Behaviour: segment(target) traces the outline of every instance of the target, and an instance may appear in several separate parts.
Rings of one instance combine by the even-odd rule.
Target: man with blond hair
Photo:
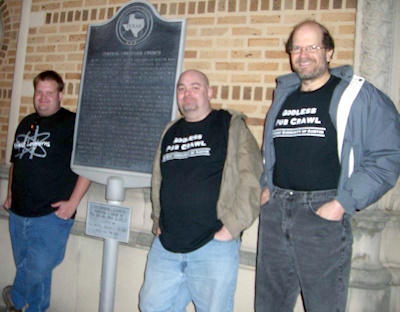
[[[34,78],[34,105],[36,112],[24,118],[17,128],[12,152],[8,196],[3,207],[10,212],[9,223],[12,246],[17,272],[12,286],[7,286],[3,291],[3,297],[9,311],[22,311],[23,307],[28,307],[26,311],[44,311],[48,309],[50,304],[51,281],[53,269],[63,260],[68,239],[78,204],[88,189],[90,181],[73,173],[70,167],[75,119],[75,114],[61,107],[64,83],[59,74],[53,71],[44,71]]]

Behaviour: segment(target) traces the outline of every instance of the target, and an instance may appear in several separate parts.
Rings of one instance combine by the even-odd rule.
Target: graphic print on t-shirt
[[[308,92],[304,92],[298,89],[288,96],[282,106],[274,124],[273,134],[276,160],[274,165],[273,180],[275,185],[282,188],[303,191],[311,191],[336,188],[340,172],[340,164],[338,159],[337,148],[336,130],[329,113],[331,99],[335,88],[341,79],[331,76],[328,82],[319,89]]]
[[[166,146],[165,153],[162,157],[162,163],[172,160],[179,160],[186,159],[194,157],[199,157],[203,156],[210,157],[210,149],[207,145],[203,139],[203,134],[196,134],[185,137],[175,137],[172,144]]]
[[[281,114],[276,120],[275,124],[275,128],[273,131],[273,138],[284,137],[297,137],[304,136],[321,137],[325,137],[326,133],[326,128],[321,125],[321,121],[318,115],[318,107],[304,107],[297,109],[284,109]]]
[[[172,252],[186,253],[197,249],[209,242],[222,225],[221,221],[217,217],[217,204],[227,152],[228,139],[231,114],[223,110],[213,110],[204,120],[192,123],[181,119],[169,128],[162,139],[160,166],[162,178],[160,189],[160,227],[161,231],[160,240],[164,248]]]
[[[46,158],[47,154],[46,148],[50,147],[50,132],[43,132],[39,134],[39,126],[37,126],[34,132],[29,131],[25,134],[19,134],[16,138],[14,144],[14,149],[18,151],[15,154],[15,158],[21,159],[25,154],[29,154],[29,159],[33,159],[33,157]]]

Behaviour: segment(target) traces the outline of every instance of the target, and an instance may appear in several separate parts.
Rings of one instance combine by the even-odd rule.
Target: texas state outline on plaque
[[[134,37],[138,37],[138,33],[144,28],[145,24],[145,23],[144,19],[137,19],[135,16],[135,14],[130,14],[128,23],[126,23],[122,25],[125,30],[128,31],[130,30],[134,36]]]

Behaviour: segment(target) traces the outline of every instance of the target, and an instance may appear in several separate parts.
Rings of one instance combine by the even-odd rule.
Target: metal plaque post
[[[115,287],[117,266],[118,254],[119,241],[114,239],[106,238],[104,241],[103,257],[102,270],[100,301],[99,312],[109,312],[113,311],[114,307]],[[106,191],[106,198],[108,203],[114,205],[121,205],[125,198],[125,190],[123,186],[123,180],[118,177],[110,177],[107,182]]]

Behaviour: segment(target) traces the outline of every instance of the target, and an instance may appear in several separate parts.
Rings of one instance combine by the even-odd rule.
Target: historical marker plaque
[[[140,187],[149,186],[152,164],[159,138],[166,124],[176,116],[175,90],[178,77],[181,71],[186,25],[186,20],[164,20],[156,11],[153,6],[144,1],[134,1],[123,6],[111,20],[102,25],[89,25],[86,44],[75,132],[74,149],[71,166],[75,172],[99,183],[106,184],[109,176],[122,176],[125,187]]]
[[[106,204],[101,203],[89,202],[88,205],[86,228],[86,234],[89,235],[101,238],[112,239],[122,242],[128,243],[129,241],[130,230],[131,210],[130,208]]]

